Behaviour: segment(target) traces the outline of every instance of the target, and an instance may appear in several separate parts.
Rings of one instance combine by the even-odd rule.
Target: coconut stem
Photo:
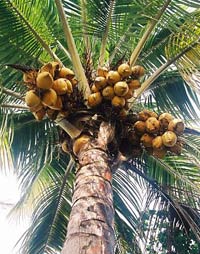
[[[51,49],[48,45],[37,32],[31,25],[28,21],[19,10],[15,5],[14,7],[14,2],[9,1],[10,4],[17,14],[23,21],[27,26],[31,32],[32,32],[35,37],[40,43],[42,46],[48,53],[52,58],[60,64],[62,65],[62,63],[60,59],[58,57]]]
[[[56,41],[60,49],[65,53],[67,57],[71,60],[71,57],[69,53],[65,47],[63,46],[59,40]]]
[[[0,92],[4,93],[11,96],[23,101],[24,101],[24,100],[23,96],[19,93],[13,91],[4,87],[0,87]]]
[[[107,17],[105,31],[102,39],[100,53],[99,66],[103,66],[105,61],[106,46],[108,38],[109,31],[111,20],[112,22],[112,16],[114,8],[115,0],[112,0],[109,7],[109,11]]]
[[[63,118],[61,119],[58,117],[55,121],[58,126],[60,127],[73,139],[77,137],[81,134],[81,131],[78,129],[68,121],[67,120]]]
[[[171,1],[172,0],[167,0],[167,1],[163,6],[162,8],[155,17],[155,18],[150,21],[145,32],[140,40],[137,45],[132,54],[130,58],[130,65],[133,66],[136,62],[140,53],[142,50],[144,46],[147,41],[147,40],[151,34],[151,33],[155,27],[162,15],[164,13]]]
[[[55,0],[56,6],[57,4],[57,8],[60,18],[60,19],[68,46],[68,50],[71,57],[72,62],[75,73],[76,76],[79,82],[80,88],[84,95],[84,98],[87,99],[90,93],[91,93],[89,85],[82,66],[78,52],[72,34],[71,30],[69,26],[67,18],[65,14],[63,6],[61,0]]]
[[[0,104],[0,107],[3,108],[13,108],[20,109],[29,110],[29,108],[28,107],[24,105],[12,104]]]

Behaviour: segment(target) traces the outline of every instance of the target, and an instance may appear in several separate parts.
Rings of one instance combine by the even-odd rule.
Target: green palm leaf
[[[191,46],[191,47],[177,62],[176,60],[176,65],[185,81],[194,89],[198,92],[199,92],[199,62],[198,60],[200,52],[199,51],[200,46],[199,35],[200,28],[199,27],[199,11],[197,11],[190,17],[191,19],[183,24],[181,27],[179,32],[171,36],[167,46],[166,49],[166,53],[168,58],[173,56],[182,50],[189,46]],[[192,22],[193,22],[198,25],[195,26],[191,26]],[[182,41],[181,43],[179,42]]]
[[[32,215],[32,219],[33,223],[21,239],[22,243],[21,253],[55,253],[55,251],[61,250],[63,243],[65,239],[66,232],[69,215],[71,208],[71,195],[72,183],[74,176],[72,172],[74,162],[70,161],[67,169],[66,170],[62,167],[63,162],[54,160],[51,165],[47,166],[43,169],[43,173],[38,177],[37,182],[28,187],[27,191],[33,195],[27,198],[22,198],[13,211],[15,214],[17,210],[23,206],[27,206],[27,201],[29,205],[29,203],[34,202],[34,211]]]

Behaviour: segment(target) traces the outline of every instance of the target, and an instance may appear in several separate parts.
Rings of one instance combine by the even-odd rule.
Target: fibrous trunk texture
[[[73,202],[68,228],[67,237],[61,254],[114,254],[114,245],[115,241],[114,236],[114,219],[113,198],[111,180],[112,176],[108,161],[109,159],[107,154],[101,142],[97,142],[87,146],[78,154],[79,164],[80,166],[76,174],[75,189],[72,202]]]

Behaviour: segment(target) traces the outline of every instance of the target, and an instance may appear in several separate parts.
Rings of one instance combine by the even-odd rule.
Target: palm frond
[[[83,94],[86,100],[90,93],[90,90],[87,79],[85,75],[83,67],[81,63],[81,62],[73,36],[71,32],[67,18],[65,15],[64,8],[62,4],[61,0],[56,0],[55,2],[57,7],[61,22],[67,43],[68,47],[68,50],[70,54],[76,76],[79,81],[80,86],[80,90],[84,93]]]
[[[171,1],[172,0],[168,0],[162,7],[162,8],[158,13],[154,19],[152,19],[152,20],[149,24],[141,39],[135,48],[132,54],[131,53],[130,61],[130,65],[133,66],[136,62],[140,53],[142,50],[144,46],[151,34],[151,33],[157,24],[160,18],[163,14],[169,5]]]
[[[16,3],[17,1],[13,2],[7,1],[1,1],[0,9],[3,14],[1,21],[1,34],[4,38],[4,40],[6,36],[8,43],[10,42],[15,45],[19,44],[20,40],[23,41],[23,48],[26,52],[31,54],[32,55],[37,55],[41,48],[40,43],[36,40],[40,37],[34,28],[30,26],[30,24],[25,16],[31,13],[29,11],[26,4],[21,5]],[[20,7],[22,8],[23,5],[23,9],[25,13],[25,14],[21,12]],[[8,32],[10,28],[13,32],[12,34],[8,33]],[[16,35],[18,32],[19,36],[16,40]],[[37,33],[38,37],[36,39],[35,36]],[[33,20],[33,13],[32,15],[31,14]],[[28,30],[31,28],[33,30]],[[35,34],[32,33],[34,32]]]
[[[140,241],[143,237],[142,232],[138,231],[138,221],[140,216],[140,212],[143,207],[143,203],[146,197],[146,190],[145,192],[146,187],[145,183],[142,179],[137,177],[136,175],[132,175],[127,171],[120,169],[119,168],[113,176],[113,188],[114,200],[116,223],[116,232],[118,240],[118,248],[120,248],[120,239],[123,243],[123,239],[128,245],[127,250],[139,249],[141,252],[141,245]]]
[[[39,123],[33,118],[30,113],[23,113],[15,116],[14,120],[14,128],[15,132],[13,139],[12,148],[15,161],[15,168],[17,172],[21,167],[24,170],[19,172],[19,176],[22,182],[22,189],[26,190],[29,185],[40,173],[40,169],[51,162],[53,154],[56,156],[58,153],[58,146],[56,146],[56,142],[58,145],[58,131],[56,127],[50,122],[45,120]]]
[[[11,50],[2,52],[5,56],[9,54],[10,57],[6,57],[7,61],[4,61],[4,63],[22,63],[26,64],[28,59],[37,62],[37,58],[38,59],[43,62],[47,62],[53,59],[60,61],[59,59],[66,62],[68,61],[68,57],[65,53],[58,51],[56,40],[62,40],[63,34],[59,25],[58,15],[56,7],[54,2],[48,1],[41,3],[41,1],[32,1],[29,5],[26,0],[20,1],[15,1],[3,0],[0,5],[0,9],[2,14],[0,24],[1,35],[0,38],[0,43],[4,44],[4,50],[5,48],[5,39],[7,42],[7,46]],[[35,17],[41,17],[38,19]],[[11,54],[13,50],[14,54]],[[3,63],[3,57],[2,60]]]
[[[87,54],[91,53],[91,46],[88,34],[87,27],[88,18],[87,7],[87,0],[81,0],[80,3],[81,9],[81,13],[82,27],[84,40],[85,46],[85,48],[87,52]]]
[[[56,172],[52,178],[53,180],[52,184],[47,187],[45,187],[36,200],[36,206],[32,217],[33,223],[21,239],[22,243],[21,253],[47,253],[51,254],[56,252],[54,251],[60,251],[64,243],[69,215],[71,208],[71,187],[70,182],[73,178],[72,169],[75,163],[70,162],[66,170],[55,170]],[[58,162],[53,166],[58,166]]]
[[[13,137],[13,133],[11,128],[8,122],[9,122],[8,118],[5,114],[3,117],[0,117],[0,137],[1,135],[0,144],[0,168],[1,172],[6,172],[13,169],[13,159],[11,149],[11,145]]]
[[[200,89],[199,82],[199,70],[200,62],[198,61],[200,53],[199,48],[200,50],[200,43],[199,36],[200,32],[199,21],[200,19],[199,10],[192,15],[190,20],[185,22],[181,27],[179,32],[171,36],[167,46],[166,49],[166,54],[168,58],[170,58],[178,53],[187,47],[190,46],[190,50],[187,51],[181,58],[176,61],[176,65],[185,81],[194,89],[199,93]],[[196,24],[195,26],[192,24]]]
[[[107,42],[109,31],[110,26],[112,19],[112,17],[114,9],[115,4],[115,0],[111,0],[108,6],[104,6],[106,7],[106,14],[105,12],[106,20],[106,24],[104,33],[102,39],[101,47],[100,51],[99,66],[103,66],[105,61],[106,48]]]
[[[198,221],[200,217],[199,210],[199,201],[198,194],[196,194],[195,190],[187,190],[180,186],[174,187],[173,183],[172,177],[165,172],[160,172],[157,166],[152,167],[152,165],[150,169],[145,168],[149,166],[149,162],[142,167],[141,163],[136,162],[132,161],[131,163],[126,163],[126,168],[130,170],[130,174],[137,174],[141,177],[146,181],[146,191],[149,192],[148,198],[146,199],[146,203],[145,208],[142,209],[140,220],[141,225],[138,225],[138,229],[140,229],[144,233],[143,238],[144,243],[147,243],[150,237],[152,238],[156,237],[156,234],[160,232],[158,228],[155,232],[157,222],[155,218],[152,218],[150,223],[151,225],[147,231],[143,227],[144,218],[143,218],[148,210],[152,207],[158,212],[169,208],[171,213],[173,214],[174,225],[177,225],[176,222],[178,223],[179,227],[183,227],[185,231],[191,230],[193,231],[197,239],[199,239],[200,234],[200,225]],[[190,207],[193,212],[189,211],[186,207]],[[155,229],[152,224],[153,223],[155,224]],[[160,174],[163,174],[162,178]],[[156,178],[158,182],[155,181]],[[175,183],[178,181],[173,182]],[[142,226],[142,228],[139,227]]]
[[[183,247],[180,242],[176,243],[180,236],[176,234],[178,232],[185,237],[183,240],[186,252],[188,250],[193,251],[193,246],[198,242],[193,234],[191,230],[185,231],[182,225],[183,221],[180,224],[180,218],[178,218],[174,212],[173,208],[166,204],[165,206],[164,204],[162,210],[152,208],[144,214],[143,221],[143,229],[145,232],[147,237],[146,240],[146,246],[148,253],[152,253],[160,251],[161,252],[171,249],[173,244],[175,251],[179,252]],[[190,213],[197,213],[194,210]],[[184,207],[185,212],[188,209]],[[197,215],[196,219],[199,220],[199,218]],[[190,243],[193,241],[194,245]]]
[[[192,89],[186,85],[180,76],[176,71],[164,72],[152,85],[150,89],[144,94],[142,98],[144,101],[144,107],[148,107],[159,113],[162,112],[169,112],[173,115],[178,118],[185,119],[186,123],[187,123],[188,127],[192,124],[198,123],[199,119],[198,108],[200,108],[200,102],[198,97]]]

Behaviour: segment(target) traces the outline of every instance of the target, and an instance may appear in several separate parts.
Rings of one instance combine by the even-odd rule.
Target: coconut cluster
[[[139,80],[144,74],[144,68],[138,65],[131,68],[128,63],[124,63],[118,66],[117,70],[109,70],[105,67],[99,68],[97,71],[97,75],[91,87],[92,94],[88,98],[88,106],[93,108],[98,106],[104,101],[110,101],[112,106],[119,109],[127,109],[128,105],[128,100],[132,98],[134,94],[134,90],[138,89],[141,85],[140,80]]]
[[[133,126],[129,131],[127,135],[130,143],[137,145],[146,150],[151,154],[158,158],[162,158],[166,155],[167,151],[169,151],[177,155],[181,153],[182,148],[182,144],[180,140],[180,136],[184,131],[184,124],[182,120],[174,118],[171,114],[167,113],[163,113],[158,115],[154,112],[148,110],[144,110],[138,113],[138,121],[135,122]]]
[[[116,121],[116,134],[114,140],[110,145],[110,154],[118,154],[119,150],[124,155],[133,157],[139,155],[143,149],[147,150],[152,155],[159,158],[163,158],[168,151],[177,155],[181,153],[182,145],[180,137],[184,131],[184,124],[182,120],[174,118],[170,113],[163,113],[159,115],[152,111],[148,110],[144,110],[138,113],[133,113],[125,114],[128,107],[128,100],[132,98],[135,90],[141,86],[139,79],[144,75],[144,68],[138,65],[131,68],[126,62],[118,66],[117,70],[109,70],[104,67],[98,69],[96,77],[91,85],[91,93],[88,98],[87,103],[90,108],[95,108],[89,113],[94,113],[97,109],[108,121],[112,115]],[[56,62],[51,62],[44,65],[38,70],[32,70],[24,74],[23,78],[28,90],[25,96],[25,101],[30,110],[34,115],[37,120],[41,120],[46,116],[54,120],[59,112],[63,117],[74,116],[73,113],[82,108],[86,108],[83,97],[77,87],[78,83],[72,70],[68,68],[61,66]],[[81,139],[76,141],[76,148],[73,147],[72,151],[77,156],[83,144],[88,143],[89,137],[85,134]],[[97,122],[92,122],[92,127],[98,129],[98,123],[102,121],[97,119]],[[68,146],[65,141],[62,145],[63,151],[67,151]],[[85,127],[87,132],[88,125],[92,118],[83,127],[83,133]],[[110,112],[107,115],[105,111]],[[86,114],[90,111],[86,110]],[[118,118],[114,117],[121,116]]]
[[[70,69],[65,67],[61,67],[57,62],[51,62],[42,66],[39,71],[25,73],[23,77],[25,83],[29,89],[26,93],[25,97],[25,101],[30,110],[33,114],[37,120],[42,120],[46,114],[50,118],[52,118],[59,113],[63,114],[63,116],[67,116],[69,113],[69,108],[66,102],[69,102],[70,97],[73,92],[75,87],[77,83],[74,72]]]
[[[170,153],[176,155],[180,155],[182,150],[183,143],[180,137],[183,134],[185,126],[182,120],[174,118],[171,114],[167,113],[163,113],[159,115],[152,111],[146,109],[138,113],[131,113],[124,118],[120,120],[115,122],[116,131],[114,139],[108,145],[108,150],[110,154],[113,158],[117,158],[119,153],[119,152],[127,158],[132,158],[140,156],[143,150],[146,150],[149,154],[161,159],[164,158],[167,153]],[[69,149],[76,157],[84,144],[85,145],[89,140],[91,138],[85,134],[88,133],[86,128],[86,132],[77,139],[73,146],[70,148],[69,141],[64,140],[62,144],[62,150],[65,152],[69,152]],[[93,129],[94,133],[98,132],[99,126],[101,119],[95,123],[95,119],[92,118],[93,123],[92,121],[91,125]]]

